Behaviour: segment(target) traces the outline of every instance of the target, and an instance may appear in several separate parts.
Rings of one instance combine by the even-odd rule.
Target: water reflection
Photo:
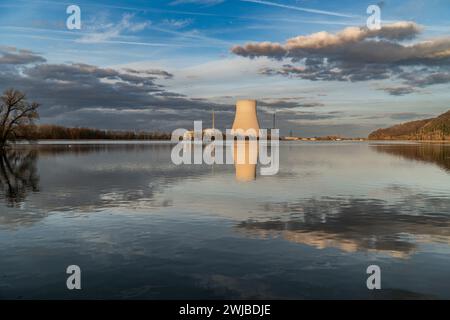
[[[64,271],[68,264],[79,263],[90,276],[89,285],[76,297],[91,298],[321,298],[327,297],[362,298],[372,297],[365,285],[365,269],[369,263],[380,264],[383,269],[383,294],[391,292],[394,297],[450,297],[450,289],[444,280],[450,278],[450,175],[442,172],[442,150],[420,157],[425,161],[409,161],[391,150],[402,150],[403,146],[370,147],[365,143],[290,143],[280,145],[280,173],[272,176],[256,175],[257,165],[246,161],[240,167],[233,158],[229,165],[176,165],[170,162],[172,144],[151,143],[143,145],[66,145],[23,147],[6,156],[1,172],[2,194],[0,201],[0,274],[5,275],[0,284],[0,297],[72,298],[74,293],[64,289]],[[264,153],[247,145],[244,154],[247,158]],[[215,150],[212,156],[219,157],[219,151]]]
[[[258,159],[258,150],[259,146],[257,140],[239,140],[230,142],[222,141],[215,141],[204,144],[187,141],[177,145],[171,155],[173,160],[179,165],[187,165],[194,164],[198,165],[203,163],[210,166],[214,169],[214,165],[234,165],[235,173],[235,177],[237,181],[244,182],[252,181],[256,179],[256,171]]]
[[[329,248],[337,248],[346,252],[369,251],[387,254],[394,257],[403,258],[407,257],[415,251],[418,243],[444,243],[450,245],[450,217],[448,213],[450,206],[450,198],[431,198],[425,195],[414,195],[392,204],[382,200],[374,199],[340,198],[331,198],[307,199],[296,202],[268,203],[264,205],[263,210],[270,213],[273,217],[261,219],[249,219],[238,224],[237,230],[253,236],[258,236],[266,238],[270,236],[280,236],[289,241],[309,245],[320,249]]]
[[[237,141],[233,144],[234,152],[233,152],[235,171],[235,176],[237,181],[245,182],[252,181],[256,179],[256,171],[258,155],[258,146],[257,141]]]
[[[172,146],[168,144],[94,145],[62,144],[54,145],[20,146],[3,154],[0,170],[2,193],[0,201],[0,226],[13,229],[19,226],[32,225],[53,214],[62,212],[91,213],[97,212],[110,208],[124,208],[137,210],[168,207],[172,205],[172,197],[156,197],[163,189],[179,180],[190,177],[204,175],[209,172],[196,166],[186,167],[177,167],[166,160]]]
[[[170,155],[171,145],[165,143],[157,144],[103,145],[75,145],[41,146],[38,149],[42,161],[39,168],[42,176],[46,183],[46,191],[35,201],[39,202],[39,207],[45,207],[49,210],[90,212],[103,210],[107,208],[122,208],[147,209],[171,206],[172,198],[155,199],[161,190],[180,180],[194,176],[208,175],[203,166],[176,166],[170,162]],[[55,194],[59,195],[56,199],[51,196]]]
[[[8,206],[19,206],[24,200],[29,192],[37,192],[39,189],[39,178],[36,165],[37,157],[37,152],[33,150],[15,150],[8,149],[0,151],[0,187],[2,191],[2,196]]]
[[[376,151],[393,155],[400,156],[404,158],[419,161],[427,162],[436,164],[450,173],[450,144],[435,144],[425,143],[423,144],[396,144],[374,145],[372,146]]]

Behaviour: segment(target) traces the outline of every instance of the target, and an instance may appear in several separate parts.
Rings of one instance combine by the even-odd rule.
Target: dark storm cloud
[[[4,47],[0,46],[0,65],[24,65],[32,63],[45,62],[46,59],[35,53],[31,51],[27,50],[21,50],[14,47]]]
[[[383,25],[380,30],[370,30],[366,27],[350,27],[336,33],[320,32],[304,36],[298,36],[287,40],[284,44],[267,42],[248,43],[242,46],[235,46],[230,50],[235,54],[248,58],[267,57],[278,60],[290,60],[293,64],[286,64],[280,68],[266,68],[259,71],[264,75],[280,75],[305,79],[315,81],[357,81],[380,80],[395,78],[404,79],[403,75],[408,69],[421,67],[425,78],[420,81],[405,81],[408,85],[423,86],[449,82],[449,73],[443,73],[442,70],[450,66],[450,37],[435,39],[405,45],[404,40],[413,40],[423,28],[413,22],[398,22],[396,23]],[[395,94],[399,92],[386,90],[387,92]],[[402,91],[403,95],[411,92]]]
[[[424,76],[414,74],[410,77],[409,78],[409,83],[416,86],[421,87],[425,87],[430,85],[441,84],[445,84],[450,83],[450,71],[446,71],[448,72],[437,72],[428,74]]]
[[[33,67],[24,69],[24,74],[32,78],[43,79],[56,82],[60,81],[76,85],[81,83],[90,85],[93,84],[97,84],[102,80],[114,80],[124,84],[127,83],[134,85],[141,84],[143,88],[152,90],[153,91],[160,91],[160,88],[154,83],[155,77],[131,75],[126,73],[122,73],[110,68],[100,68],[95,66],[84,64],[40,64]]]
[[[12,87],[24,91],[31,100],[41,103],[40,112],[42,122],[56,123],[71,126],[91,126],[99,128],[120,129],[136,129],[149,130],[160,129],[165,131],[175,129],[179,123],[191,123],[195,120],[208,119],[213,107],[219,116],[223,112],[223,117],[218,119],[218,123],[232,120],[227,112],[234,111],[233,106],[224,104],[212,103],[204,99],[189,98],[181,94],[169,91],[157,82],[159,78],[171,79],[173,75],[163,70],[146,70],[142,71],[131,69],[119,70],[78,63],[66,64],[46,64],[44,58],[25,50],[7,49],[22,58],[7,56],[0,66],[0,90]]]
[[[289,64],[284,64],[280,69],[268,68],[264,68],[260,70],[260,74],[271,75],[279,75],[291,77],[297,77],[308,80],[315,81],[352,81],[350,82],[373,80],[380,80],[389,79],[392,74],[392,70],[385,65],[368,65],[352,63],[341,63],[339,68],[331,65],[323,65],[322,61],[316,63],[312,63],[311,60],[306,60],[305,66],[296,66]]]
[[[124,70],[129,73],[138,74],[143,74],[150,75],[161,76],[167,79],[173,78],[173,74],[170,73],[164,70],[155,69],[143,70],[138,70],[129,68],[125,68]]]
[[[231,127],[234,117],[234,105],[216,103],[202,98],[188,97],[182,94],[170,91],[159,83],[160,78],[171,79],[170,73],[160,70],[113,69],[78,63],[66,64],[56,64],[44,63],[45,59],[40,56],[33,61],[42,61],[25,64],[0,64],[0,91],[13,87],[25,92],[29,99],[40,103],[40,122],[70,126],[94,127],[102,129],[155,130],[169,132],[177,128],[192,129],[194,120],[202,120],[205,128],[211,126],[212,110],[215,110],[215,126],[222,130]],[[350,124],[345,124],[338,128],[331,126],[322,126],[319,121],[333,119],[340,116],[332,113],[312,112],[323,105],[319,102],[290,97],[291,98],[269,99],[258,103],[261,107],[258,111],[261,128],[271,128],[273,121],[272,112],[277,111],[276,125],[281,129],[281,134],[287,134],[288,130],[301,126],[302,132],[309,136],[344,132],[348,135],[359,135],[368,128],[355,128]],[[294,108],[309,108],[310,112],[300,112]]]

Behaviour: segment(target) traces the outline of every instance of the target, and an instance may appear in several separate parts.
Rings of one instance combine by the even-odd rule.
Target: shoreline
[[[30,142],[24,141],[17,142],[9,147],[32,146],[46,146],[53,145],[55,146],[60,145],[64,146],[77,145],[130,145],[135,144],[135,145],[158,144],[174,144],[178,143],[167,139],[161,140],[140,140],[136,139],[132,140],[94,139],[64,140],[52,139],[48,139],[44,140],[39,140]],[[363,140],[353,139],[331,140],[287,140],[281,139],[280,142],[285,143],[298,143],[311,144],[316,143],[320,144],[327,143],[349,143],[347,142],[356,143],[365,143],[372,144],[370,143],[397,144],[450,144],[450,140],[371,140],[367,139]]]

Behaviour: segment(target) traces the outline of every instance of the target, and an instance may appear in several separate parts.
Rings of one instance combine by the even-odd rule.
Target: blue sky
[[[27,92],[30,98],[42,103],[41,122],[75,126],[92,126],[103,128],[149,130],[165,130],[192,125],[192,120],[208,120],[212,106],[216,109],[219,124],[226,128],[231,125],[234,100],[241,98],[256,98],[259,102],[260,120],[263,126],[270,124],[271,113],[276,111],[282,131],[305,135],[339,134],[356,136],[367,135],[373,129],[399,122],[433,116],[450,109],[449,97],[450,71],[448,39],[450,35],[450,5],[446,0],[325,1],[313,0],[293,1],[226,0],[121,1],[6,1],[0,0],[0,49],[0,90],[13,85]],[[425,62],[417,56],[379,62],[379,56],[369,61],[358,56],[355,63],[333,51],[309,48],[299,56],[286,49],[285,42],[298,36],[308,37],[318,32],[334,35],[349,27],[365,26],[367,17],[366,8],[373,3],[381,7],[382,25],[411,21],[421,31],[401,38],[395,35],[364,38],[359,46],[373,45],[370,49],[382,55],[384,40],[396,46],[407,46],[434,41]],[[66,9],[71,3],[81,7],[82,30],[67,30],[66,25]],[[327,61],[334,59],[334,67],[313,75],[309,69],[296,72],[318,58]],[[281,44],[284,56],[280,58],[262,50],[265,42]],[[14,63],[4,57],[34,56],[25,63]],[[336,70],[346,74],[345,78],[329,77]],[[318,38],[302,38],[297,41],[300,46]],[[250,42],[257,44],[259,49],[252,51],[244,45]],[[125,75],[141,76],[142,83]],[[359,77],[358,68],[365,68],[364,77]],[[322,62],[313,68],[328,68]],[[69,85],[82,87],[70,91]],[[93,99],[78,99],[80,94]],[[104,74],[104,70],[120,72]],[[238,45],[242,51],[231,50]],[[376,76],[380,69],[384,75]]]

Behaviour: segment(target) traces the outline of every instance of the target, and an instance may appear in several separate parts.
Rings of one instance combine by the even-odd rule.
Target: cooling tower
[[[259,134],[259,125],[257,117],[256,106],[256,100],[239,100],[236,104],[236,110],[234,122],[232,128],[234,130],[239,129],[246,130],[250,129],[254,129],[257,137]]]

